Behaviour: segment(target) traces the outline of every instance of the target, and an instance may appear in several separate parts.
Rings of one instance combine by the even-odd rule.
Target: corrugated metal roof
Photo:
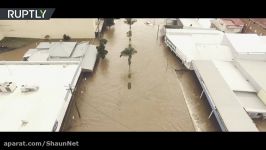
[[[97,57],[97,50],[95,45],[89,45],[88,50],[87,48],[86,53],[82,61],[81,67],[83,69],[81,70],[88,71],[92,72],[94,68]]]
[[[49,57],[49,53],[48,50],[39,50],[41,51],[37,51],[31,55],[28,59],[28,61],[47,61]]]
[[[54,44],[50,47],[49,52],[50,50],[50,57],[70,57],[77,43],[75,42],[58,42]]]
[[[89,46],[88,42],[84,43],[77,44],[76,48],[74,50],[73,54],[70,56],[76,58],[78,57],[81,57],[85,55],[86,51],[87,50]]]

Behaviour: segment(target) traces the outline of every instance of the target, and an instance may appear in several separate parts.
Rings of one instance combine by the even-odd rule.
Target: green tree
[[[100,45],[96,47],[98,52],[98,57],[102,58],[103,60],[108,52],[105,48],[105,46],[107,42],[107,40],[105,39],[100,39],[99,44]]]
[[[131,71],[130,73],[131,70],[130,69],[132,56],[136,53],[138,52],[133,48],[131,44],[132,33],[131,26],[138,20],[130,18],[126,18],[125,23],[129,25],[129,31],[127,33],[127,37],[129,37],[129,43],[128,47],[123,50],[120,55],[120,57],[124,56],[128,57],[128,66],[129,64],[128,76],[130,79],[131,75]]]

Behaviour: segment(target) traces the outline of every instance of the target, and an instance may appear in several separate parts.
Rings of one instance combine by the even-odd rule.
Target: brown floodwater
[[[213,116],[209,119],[208,118],[210,111],[208,104],[205,98],[200,99],[201,88],[193,72],[189,71],[180,72],[175,70],[185,69],[184,67],[173,53],[164,45],[162,37],[157,38],[158,26],[153,24],[165,22],[164,20],[140,19],[132,26],[133,35],[132,40],[132,45],[138,52],[132,58],[131,72],[132,74],[130,80],[128,77],[128,66],[126,57],[119,58],[120,53],[128,44],[128,39],[125,35],[129,28],[122,20],[115,20],[116,24],[107,31],[104,36],[108,41],[106,48],[109,52],[104,60],[100,60],[95,67],[94,73],[82,77],[79,82],[74,99],[76,105],[71,105],[63,127],[63,131],[219,131],[219,128]],[[16,50],[0,54],[0,60],[21,60],[27,49],[35,47],[36,43],[32,43],[27,46]],[[131,84],[131,89],[127,89],[129,81]],[[151,23],[147,25],[147,20]]]
[[[21,48],[18,48],[14,50],[4,52],[0,53],[0,60],[3,61],[3,60],[8,61],[21,61],[23,60],[23,56],[28,50],[28,49],[37,47],[36,46],[36,42],[32,42],[28,44],[28,45]]]

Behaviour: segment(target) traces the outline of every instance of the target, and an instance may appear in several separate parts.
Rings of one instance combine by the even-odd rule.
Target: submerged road
[[[128,66],[126,57],[119,58],[120,53],[128,44],[128,40],[126,33],[130,27],[121,20],[116,20],[116,24],[107,31],[104,36],[108,41],[106,48],[109,52],[104,60],[100,60],[93,74],[88,77],[82,79],[78,88],[78,92],[75,99],[81,117],[79,118],[77,114],[77,109],[73,107],[66,124],[65,131],[195,131],[184,97],[182,90],[179,84],[175,70],[182,67],[168,48],[163,45],[162,40],[157,39],[158,26],[149,25],[145,24],[145,19],[139,19],[132,27],[133,34],[132,41],[132,45],[139,52],[133,56],[132,61],[131,70],[132,74],[131,79],[128,79]],[[131,89],[128,89],[128,82],[131,82],[132,86]]]

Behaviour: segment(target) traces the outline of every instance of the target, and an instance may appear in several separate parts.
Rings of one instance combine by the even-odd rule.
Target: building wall
[[[245,24],[245,25],[242,31],[244,33],[255,33],[259,35],[266,35],[266,29],[265,29],[261,26],[259,24],[255,23],[249,19],[241,19]]]
[[[62,38],[64,34],[68,35],[72,38],[94,38],[95,36],[96,23],[96,19],[51,19],[49,20],[0,20],[0,33],[7,37],[15,37],[36,38],[43,38],[47,35],[49,35],[51,39],[52,38],[60,39]]]
[[[212,23],[211,27],[216,28],[217,30],[229,33],[240,33],[242,31],[242,27],[235,26],[232,28],[230,28],[227,26],[226,25],[223,21],[224,20],[218,19],[217,20],[213,20]]]

